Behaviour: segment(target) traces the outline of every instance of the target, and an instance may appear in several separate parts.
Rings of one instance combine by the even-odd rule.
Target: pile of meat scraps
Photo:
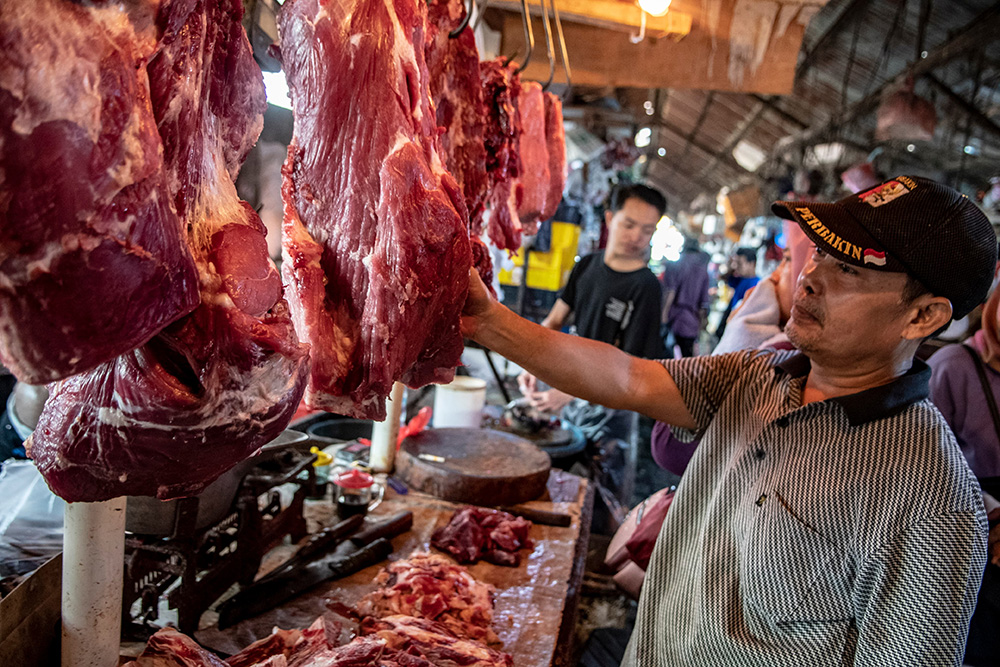
[[[477,581],[463,568],[440,556],[417,552],[409,559],[396,562],[383,569],[375,580],[380,588],[362,600],[358,609],[363,615],[357,637],[342,646],[339,640],[342,627],[321,617],[305,630],[278,630],[223,661],[185,635],[171,628],[161,630],[151,637],[141,656],[125,667],[371,667],[513,667],[512,656],[488,645],[499,641],[490,627],[493,616],[492,587]]]
[[[239,0],[157,0],[123,3],[81,3],[68,0],[40,0],[34,3],[0,2],[0,24],[7,53],[0,66],[0,274],[0,356],[23,382],[50,382],[50,397],[27,447],[53,492],[70,501],[97,501],[123,495],[154,495],[164,499],[195,494],[225,471],[275,437],[287,426],[303,392],[308,351],[296,338],[278,272],[267,254],[264,226],[252,208],[238,197],[233,181],[261,130],[266,106],[262,76],[242,26],[243,6]]]
[[[506,512],[473,506],[468,506],[455,511],[448,524],[434,531],[432,538],[432,546],[448,553],[461,563],[473,563],[482,559],[497,565],[516,566],[520,564],[520,549],[533,547],[528,535],[532,525],[530,521]]]
[[[464,568],[439,555],[419,552],[407,559],[394,562],[382,569],[374,581],[380,587],[364,597],[356,607],[362,617],[412,616],[437,622],[457,636],[484,641],[490,644],[498,643],[499,639],[492,629],[494,606],[492,586],[479,582]]]

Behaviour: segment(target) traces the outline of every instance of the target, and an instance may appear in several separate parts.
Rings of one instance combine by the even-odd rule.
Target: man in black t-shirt
[[[661,287],[656,277],[647,266],[650,241],[666,208],[666,200],[659,191],[642,184],[618,187],[612,195],[611,208],[604,213],[608,233],[606,249],[587,256],[580,260],[571,272],[568,282],[542,325],[553,330],[560,330],[572,315],[576,335],[608,343],[634,356],[649,358],[664,358],[665,352],[659,332],[661,313]],[[553,389],[538,392],[534,376],[524,373],[519,378],[520,389],[536,408],[549,412],[558,412],[572,400],[573,396]]]

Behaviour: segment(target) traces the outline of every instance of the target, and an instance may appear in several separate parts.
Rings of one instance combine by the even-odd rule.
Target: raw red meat
[[[193,310],[199,302],[197,270],[186,243],[183,225],[171,204],[161,138],[154,117],[145,65],[157,46],[155,27],[138,2],[127,17],[119,4],[39,0],[37,2],[0,2],[0,178],[0,360],[23,381],[37,385],[89,370],[144,343],[165,326]]]
[[[466,296],[471,255],[464,199],[437,151],[437,124],[430,98],[424,52],[425,3],[415,0],[329,0],[292,0],[284,4],[278,21],[282,62],[291,89],[295,128],[284,170],[283,269],[298,333],[311,345],[312,368],[305,399],[310,406],[359,417],[384,419],[386,397],[397,379],[411,386],[451,381],[463,348],[458,319]]]
[[[386,641],[389,647],[402,652],[411,653],[421,656],[437,667],[513,667],[512,655],[491,648],[480,642],[459,638],[442,624],[426,619],[400,615],[393,615],[378,619],[370,617],[362,620],[361,634],[370,635],[374,634]]]
[[[486,110],[484,105],[478,53],[473,32],[468,26],[453,40],[448,34],[460,25],[466,13],[465,4],[462,0],[433,0],[428,4],[427,37],[425,51],[429,77],[430,93],[436,109],[437,124],[442,130],[440,141],[446,166],[462,189],[469,214],[470,235],[477,238],[481,232],[488,185],[484,139],[484,121]]]
[[[307,348],[298,344],[276,270],[267,255],[264,226],[249,205],[239,200],[232,179],[262,126],[265,105],[263,83],[241,25],[242,6],[238,0],[168,0],[162,3],[155,21],[162,36],[158,51],[147,67],[152,87],[153,110],[166,150],[169,195],[188,229],[188,241],[199,271],[201,304],[192,314],[172,324],[146,344],[91,371],[55,384],[29,444],[29,452],[54,492],[69,501],[98,501],[121,495],[155,495],[164,499],[194,494],[283,431],[300,401],[307,364]]]
[[[484,138],[487,154],[486,166],[490,181],[488,201],[490,206],[488,229],[490,239],[498,248],[517,251],[521,244],[521,225],[513,192],[515,180],[522,171],[518,150],[521,128],[517,105],[521,84],[514,65],[505,65],[498,59],[481,63],[484,101],[487,113]]]
[[[515,194],[518,214],[524,233],[533,234],[546,209],[546,201],[551,183],[546,132],[546,116],[544,96],[541,85],[536,82],[522,82],[517,104],[522,130],[518,146],[522,168],[515,186]]]
[[[532,544],[528,536],[532,524],[528,520],[501,511],[469,506],[456,511],[448,523],[434,532],[432,538],[432,545],[456,558],[461,563],[474,563],[481,558],[497,565],[519,566],[520,560],[519,549],[531,548]]]
[[[150,637],[141,655],[133,661],[126,663],[123,667],[227,667],[226,663],[210,652],[200,647],[194,640],[173,628],[168,627],[159,630]]]
[[[381,570],[375,579],[378,589],[363,598],[358,605],[358,612],[363,616],[381,617],[395,615],[415,616],[439,622],[456,636],[493,643],[500,641],[492,629],[493,615],[493,587],[473,578],[466,569],[439,555],[426,553],[415,553],[408,559],[393,562]]]
[[[484,104],[478,52],[472,30],[468,26],[453,40],[448,34],[460,25],[466,13],[463,0],[432,0],[428,6],[427,37],[425,52],[429,74],[429,85],[438,125],[441,130],[440,143],[446,166],[462,190],[468,212],[468,224],[473,264],[486,285],[492,290],[493,267],[489,251],[480,238],[483,230],[483,219],[489,187],[489,179],[486,169],[486,150],[484,142],[486,108]]]
[[[562,102],[556,95],[546,92],[544,96],[545,108],[545,129],[549,166],[550,181],[546,197],[546,204],[541,216],[541,220],[548,220],[554,216],[562,199],[563,191],[565,186],[567,167],[566,158],[565,130],[563,125]]]
[[[432,663],[420,656],[402,652],[390,647],[385,640],[378,636],[356,637],[346,645],[324,651],[313,656],[307,661],[299,663],[290,663],[288,667],[437,667]]]
[[[287,663],[288,657],[292,655],[295,650],[296,645],[302,641],[303,632],[297,629],[287,630],[276,629],[271,635],[251,644],[238,653],[229,657],[225,661],[227,667],[253,667],[280,656]]]

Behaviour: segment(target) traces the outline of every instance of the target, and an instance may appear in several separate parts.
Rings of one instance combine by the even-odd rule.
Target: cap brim
[[[847,209],[838,203],[828,203],[797,201],[779,201],[772,204],[772,212],[779,217],[796,222],[811,241],[826,253],[849,264],[873,269],[898,272],[904,270],[867,231]]]

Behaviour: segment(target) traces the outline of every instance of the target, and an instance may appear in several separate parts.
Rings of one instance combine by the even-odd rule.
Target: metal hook
[[[553,81],[555,72],[555,55],[549,20],[549,13],[546,4],[546,0],[540,0],[542,15],[543,27],[546,44],[546,50],[549,63],[549,76],[546,82],[542,86],[542,90],[547,90]],[[552,7],[554,7],[554,0],[549,0]]]
[[[638,44],[643,41],[645,37],[646,27],[646,12],[640,9],[641,15],[640,31],[638,35],[634,35],[630,34],[629,37],[630,41],[634,44]]]
[[[557,35],[559,39],[562,60],[567,82],[567,86],[563,94],[563,100],[568,99],[572,85],[570,67],[568,59],[568,53],[566,43],[556,2],[556,0],[550,0],[552,6],[554,22],[556,27]]]
[[[525,59],[521,66],[515,72],[519,74],[527,67],[530,62],[534,47],[534,39],[527,0],[521,0],[522,10],[522,21],[526,39],[527,51]]]
[[[475,0],[470,0],[469,5],[461,22],[455,29],[449,32],[449,38],[453,39],[458,38],[468,25],[472,14],[472,10],[475,5]]]
[[[482,20],[488,5],[489,0],[482,0],[481,4],[478,5],[476,19],[472,27],[473,31],[477,30]]]

